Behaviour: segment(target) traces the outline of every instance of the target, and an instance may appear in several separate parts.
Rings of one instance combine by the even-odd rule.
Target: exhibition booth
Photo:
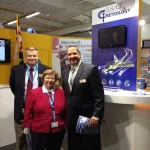
[[[105,90],[105,113],[104,117],[105,121],[101,128],[101,132],[102,150],[149,150],[150,144],[149,140],[150,138],[150,91],[145,90],[148,80],[139,80],[144,78],[141,74],[141,66],[146,65],[141,63],[141,28],[139,25],[139,21],[141,18],[141,14],[142,0],[131,0],[118,3],[94,10],[92,13],[92,39],[57,37],[45,35],[33,34],[22,32],[23,49],[24,49],[30,46],[36,47],[39,51],[40,59],[42,63],[52,67],[58,72],[61,78],[61,73],[69,64],[66,58],[66,47],[71,44],[78,45],[81,52],[81,57],[82,61],[96,65],[101,76],[103,86]],[[0,134],[0,148],[11,144],[15,143],[14,125],[13,116],[13,107],[14,105],[13,96],[8,86],[10,70],[14,62],[12,60],[9,64],[0,64],[0,85]],[[0,29],[1,34],[0,38],[11,39],[11,61],[13,58],[15,43],[15,31],[4,29]],[[144,66],[145,70],[149,68]]]
[[[150,95],[149,91],[144,91],[147,85],[145,78],[141,74],[141,28],[139,25],[139,21],[141,18],[141,13],[142,1],[138,0],[133,0],[129,1],[125,1],[94,10],[92,14],[92,63],[97,66],[102,79],[102,83],[105,90],[105,117],[106,122],[102,126],[101,130],[102,134],[102,144],[103,150],[142,150],[140,149],[148,150],[150,146],[149,140],[150,138],[150,122],[149,118],[150,112],[150,101],[149,99]]]

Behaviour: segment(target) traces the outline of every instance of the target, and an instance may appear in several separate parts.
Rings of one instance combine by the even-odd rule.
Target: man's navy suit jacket
[[[24,107],[25,101],[24,95],[25,83],[26,66],[26,64],[20,64],[22,65],[17,65],[12,67],[9,81],[10,88],[12,92],[14,95],[14,118],[15,122],[20,123],[20,122],[23,118],[22,109]],[[39,75],[40,74],[42,74],[46,69],[50,69],[49,67],[42,64],[38,64],[38,85],[39,87],[43,85],[43,84]]]

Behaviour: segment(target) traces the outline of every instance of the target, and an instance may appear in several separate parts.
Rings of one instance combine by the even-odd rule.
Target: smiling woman
[[[50,149],[55,150],[60,150],[63,140],[65,132],[66,124],[66,100],[65,96],[64,91],[56,86],[55,85],[55,81],[56,83],[58,77],[57,73],[53,70],[52,69],[48,69],[43,72],[42,76],[43,86],[33,90],[29,93],[26,99],[25,111],[24,120],[24,133],[26,134],[30,134],[30,130],[31,130],[32,148],[32,150],[37,150],[38,146],[38,150],[42,150],[46,149],[46,150]]]
[[[54,88],[55,84],[55,82],[56,82],[58,78],[58,74],[53,70],[50,69],[45,71],[44,72],[42,76],[43,83],[44,85],[47,89],[48,90],[50,90]]]

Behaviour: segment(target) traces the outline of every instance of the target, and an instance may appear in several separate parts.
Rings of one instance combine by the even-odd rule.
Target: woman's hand
[[[24,134],[30,134],[30,128],[24,128],[24,132],[23,130]]]

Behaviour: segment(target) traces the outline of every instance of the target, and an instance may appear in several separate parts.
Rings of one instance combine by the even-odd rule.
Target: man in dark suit
[[[68,122],[68,150],[100,150],[101,148],[100,136],[100,132],[96,134],[90,135],[86,134],[82,134],[76,133],[76,126],[79,115],[87,117],[91,118],[90,119],[90,126],[95,126],[99,124],[99,122],[101,122],[103,118],[104,106],[104,93],[99,73],[97,67],[93,65],[81,62],[80,57],[81,59],[80,53],[76,45],[70,45],[67,49],[67,56],[71,66],[62,73],[62,80],[63,88],[65,91],[66,96],[67,100]]]
[[[13,66],[11,70],[10,79],[9,81],[10,87],[11,90],[14,95],[14,122],[16,137],[16,150],[27,150],[26,136],[27,135],[23,134],[23,126],[22,126],[24,115],[24,110],[26,95],[28,94],[29,90],[34,89],[43,85],[40,76],[45,70],[49,68],[50,67],[40,64],[38,64],[38,53],[37,49],[33,47],[30,47],[26,49],[26,63],[24,64]]]

